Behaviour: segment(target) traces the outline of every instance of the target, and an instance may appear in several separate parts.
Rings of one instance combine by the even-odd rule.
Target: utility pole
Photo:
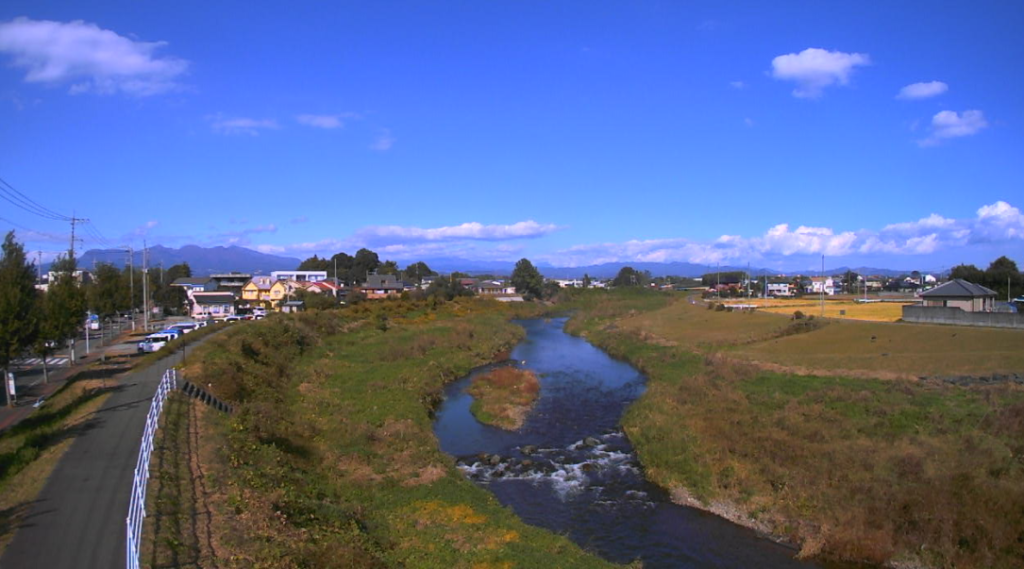
[[[129,302],[132,327],[132,331],[135,332],[134,293],[134,276],[133,253],[133,248],[129,245],[128,250],[129,255],[128,260],[130,283],[130,297]]]
[[[147,333],[149,330],[148,291],[148,248],[144,239],[143,262],[143,301],[144,329]]]
[[[824,317],[825,313],[825,285],[824,268],[825,256],[822,254],[821,274],[821,287],[820,291],[821,305],[821,317]]]
[[[75,244],[75,226],[77,222],[87,222],[90,220],[83,218],[76,218],[73,211],[73,214],[70,220],[71,225],[70,244],[70,250],[69,252],[72,262],[75,258],[74,250]]]
[[[41,273],[41,259],[42,251],[37,251],[37,282],[40,283],[42,282]]]

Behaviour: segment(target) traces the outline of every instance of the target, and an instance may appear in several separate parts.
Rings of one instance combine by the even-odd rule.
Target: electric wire
[[[58,213],[43,206],[33,200],[18,190],[4,179],[0,177],[0,197],[20,208],[28,212],[38,216],[54,220],[63,221],[72,221],[71,217]]]

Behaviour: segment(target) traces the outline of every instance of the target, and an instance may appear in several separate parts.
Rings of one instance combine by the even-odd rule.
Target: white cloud
[[[557,230],[558,226],[551,224],[541,224],[531,220],[505,225],[486,225],[476,222],[464,223],[460,225],[425,229],[411,226],[374,226],[363,228],[356,232],[355,237],[369,243],[393,243],[470,240],[495,241],[540,237]]]
[[[748,127],[753,127],[755,123],[754,122],[751,118],[748,117],[744,119],[744,124]]]
[[[359,118],[359,115],[355,113],[340,113],[342,114],[326,115],[303,114],[296,116],[296,120],[301,124],[317,128],[328,129],[332,129],[343,128],[346,120]]]
[[[169,56],[155,57],[156,50],[165,46],[167,42],[149,42],[137,41],[83,21],[60,22],[20,17],[0,24],[0,52],[13,56],[13,65],[27,70],[25,82],[55,84],[73,82],[70,88],[72,94],[91,92],[101,94],[123,93],[135,96],[149,96],[177,89],[179,77],[186,72],[189,64],[186,60]]]
[[[920,146],[934,146],[948,139],[973,135],[989,126],[981,110],[968,110],[958,113],[954,111],[944,110],[934,115],[931,122],[931,133],[929,137],[918,141]]]
[[[293,218],[289,221],[293,224],[300,224],[307,223],[310,219],[306,216],[300,216]]]
[[[974,229],[970,235],[972,242],[995,242],[1016,239],[1024,239],[1024,216],[1019,209],[1003,201],[998,201],[993,204],[984,206],[977,210],[977,218]]]
[[[919,233],[922,229],[928,230],[952,227],[956,222],[952,219],[946,218],[933,212],[932,214],[917,221],[897,223],[888,225],[883,228],[882,232],[891,232],[907,234],[914,234]]]
[[[227,118],[219,114],[210,117],[212,129],[218,134],[232,135],[245,134],[251,136],[258,136],[261,130],[273,129],[277,129],[278,125],[276,121],[272,119],[256,119],[243,117]]]
[[[776,79],[791,80],[798,84],[792,95],[801,98],[816,98],[822,95],[824,88],[835,84],[846,85],[854,68],[871,64],[868,54],[855,53],[833,52],[818,48],[808,48],[798,54],[792,53],[775,57],[772,62],[772,74]]]
[[[916,221],[888,224],[880,230],[837,231],[826,227],[798,226],[795,230],[785,223],[775,225],[759,236],[723,235],[715,240],[703,242],[680,238],[633,240],[620,243],[600,243],[574,246],[543,257],[554,265],[579,266],[612,262],[643,262],[740,263],[752,261],[771,263],[816,256],[841,257],[859,254],[924,255],[977,243],[1024,243],[1024,213],[1003,200],[978,208],[975,218],[953,219],[934,214]]]
[[[383,152],[390,150],[396,141],[396,138],[391,133],[390,129],[382,129],[378,134],[374,141],[370,144],[370,149]]]
[[[735,89],[740,90],[744,89],[747,85],[742,81],[733,81],[729,83],[731,87]]]
[[[897,99],[911,100],[928,98],[945,93],[948,89],[948,85],[940,81],[932,81],[930,82],[920,82],[904,86],[896,96]]]

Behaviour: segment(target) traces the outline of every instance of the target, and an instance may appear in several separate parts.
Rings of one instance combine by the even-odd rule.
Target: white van
[[[148,335],[145,339],[137,344],[137,349],[138,353],[147,353],[157,351],[165,346],[169,342],[177,337],[175,333],[160,332]]]
[[[198,328],[198,324],[194,322],[182,322],[169,326],[169,329],[178,330],[182,333],[186,334]]]

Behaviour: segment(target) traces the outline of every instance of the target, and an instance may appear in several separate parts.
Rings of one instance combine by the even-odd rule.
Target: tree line
[[[1024,295],[1024,276],[1019,269],[1016,262],[1005,256],[1001,256],[990,263],[987,269],[983,271],[972,264],[961,264],[951,269],[950,278],[960,278],[975,284],[979,284],[995,291],[998,299]]]

